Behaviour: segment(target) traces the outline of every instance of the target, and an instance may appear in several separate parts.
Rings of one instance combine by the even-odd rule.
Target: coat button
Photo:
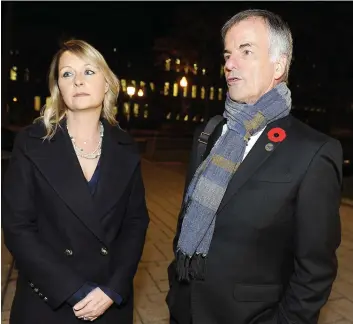
[[[34,288],[34,284],[33,283],[29,283],[30,287]]]
[[[44,294],[40,293],[38,294],[41,299],[43,296],[43,295]]]
[[[104,256],[108,255],[108,250],[104,247],[102,247],[101,250],[101,254]]]
[[[37,294],[39,291],[39,289],[38,288],[34,288],[34,290]]]
[[[69,249],[67,249],[66,248],[65,253],[67,256],[72,256],[73,255],[73,251]]]
[[[48,298],[46,297],[45,296],[43,300],[46,302],[48,301]]]

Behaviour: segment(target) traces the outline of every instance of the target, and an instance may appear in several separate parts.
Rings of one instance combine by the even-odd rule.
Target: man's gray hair
[[[288,82],[289,70],[292,59],[293,46],[293,42],[292,35],[290,29],[287,24],[283,21],[281,17],[271,12],[266,10],[256,9],[251,9],[239,12],[227,21],[222,28],[221,33],[224,42],[226,35],[231,28],[235,25],[242,21],[250,18],[257,17],[262,18],[268,26],[269,36],[269,48],[271,61],[274,62],[278,60],[283,55],[287,57],[287,63],[285,71],[283,78],[285,82]]]

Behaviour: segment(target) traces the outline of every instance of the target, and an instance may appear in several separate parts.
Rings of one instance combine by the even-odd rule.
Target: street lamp
[[[127,94],[131,97],[135,94],[136,88],[133,86],[128,86],[127,89]]]
[[[128,105],[128,112],[127,120],[128,122],[127,127],[129,130],[130,126],[130,120],[132,100],[132,95],[133,97],[136,91],[136,88],[133,86],[128,86],[127,89],[127,94],[129,95],[130,99]]]
[[[186,113],[187,115],[187,109],[186,105],[185,100],[184,98],[186,97],[187,87],[188,83],[186,78],[184,75],[180,81],[180,85],[183,89],[183,91],[181,99],[182,112],[180,113]]]
[[[184,75],[180,81],[180,85],[182,88],[186,88],[188,84],[187,80],[185,76]]]
[[[143,97],[144,93],[142,89],[139,89],[138,93],[136,94],[140,97]]]

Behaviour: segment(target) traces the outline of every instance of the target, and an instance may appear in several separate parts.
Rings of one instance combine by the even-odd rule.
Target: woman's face
[[[58,85],[63,99],[66,105],[69,110],[101,109],[105,95],[109,88],[109,86],[99,68],[90,62],[75,55],[70,52],[66,51],[60,57],[58,68]]]

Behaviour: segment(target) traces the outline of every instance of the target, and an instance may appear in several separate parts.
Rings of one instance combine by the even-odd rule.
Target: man
[[[166,299],[170,312],[171,324],[264,324],[317,323],[320,310],[328,299],[337,271],[336,250],[340,243],[340,219],[339,215],[341,180],[342,150],[338,142],[302,123],[290,115],[291,105],[291,94],[286,84],[292,55],[292,37],[289,29],[280,17],[270,12],[261,10],[248,10],[237,14],[224,25],[222,32],[224,43],[225,75],[229,89],[225,103],[224,122],[217,127],[211,136],[203,161],[199,168],[196,162],[199,131],[195,136],[184,200],[174,241],[175,259],[168,269],[170,289]]]

